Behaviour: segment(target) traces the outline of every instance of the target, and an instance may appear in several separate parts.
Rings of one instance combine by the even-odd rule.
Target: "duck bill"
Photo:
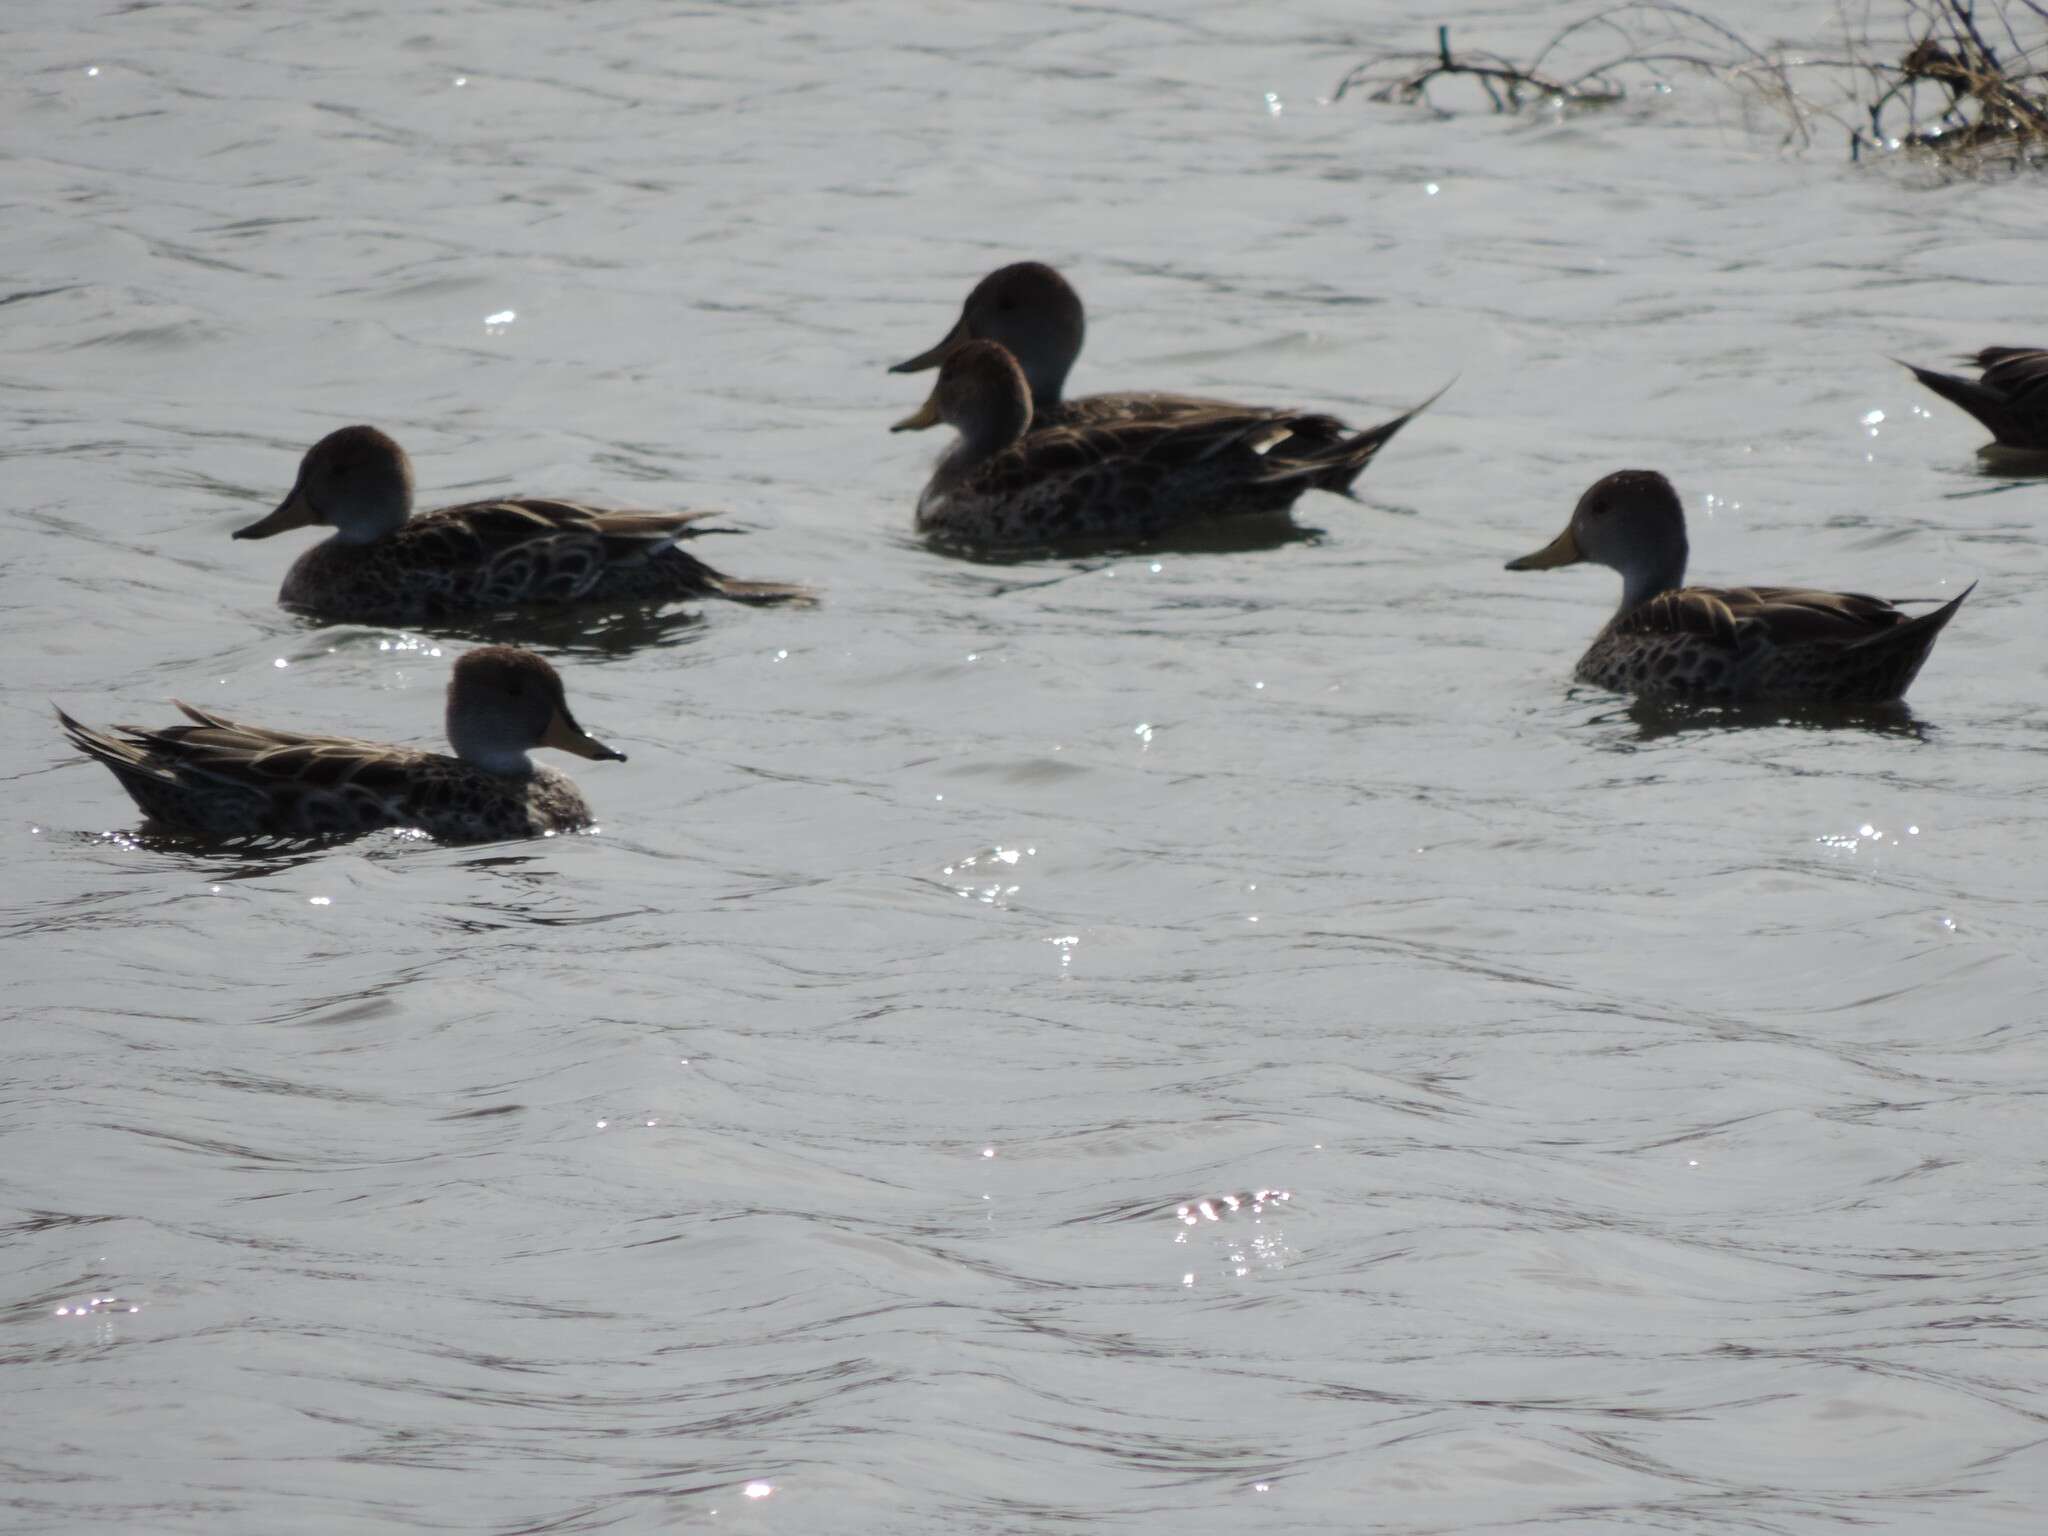
[[[1585,558],[1571,528],[1567,529],[1541,550],[1508,562],[1506,569],[1516,571],[1554,568],[1582,562]]]
[[[888,371],[895,373],[914,373],[938,367],[957,346],[970,339],[966,317],[964,313],[949,333],[934,347],[908,360],[892,366]]]
[[[920,431],[938,425],[942,421],[936,391],[916,412],[892,425],[891,432]]]
[[[235,531],[231,536],[235,539],[262,539],[292,529],[317,524],[320,518],[306,497],[302,487],[295,485],[291,493],[273,512],[256,522]]]
[[[558,705],[540,744],[589,759],[625,761],[627,755],[600,742],[583,731],[566,708]]]

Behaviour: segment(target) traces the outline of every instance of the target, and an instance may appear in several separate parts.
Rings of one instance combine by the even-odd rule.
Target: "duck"
[[[1380,445],[1367,434],[1288,461],[1271,451],[1292,437],[1289,413],[1226,407],[1162,418],[1034,430],[1029,385],[1019,362],[998,342],[977,339],[956,346],[941,365],[934,389],[921,409],[893,425],[893,431],[923,430],[943,423],[954,428],[959,439],[940,460],[916,505],[916,531],[932,541],[995,553],[1143,545],[1203,522],[1285,512],[1315,478],[1369,459]]]
[[[2048,471],[2048,347],[1988,347],[1965,359],[1981,371],[1977,380],[1903,363],[1924,386],[1968,412],[1993,433],[1993,441],[1978,448],[1979,456],[1995,466]]]
[[[534,747],[551,747],[588,759],[625,761],[625,754],[588,735],[571,713],[559,673],[544,658],[521,648],[495,644],[467,651],[452,667],[447,693],[446,731],[454,756],[412,747],[250,725],[174,700],[190,723],[155,728],[86,726],[58,708],[58,719],[74,746],[110,769],[136,805],[160,828],[218,838],[256,837],[309,838],[356,834],[383,828],[416,828],[446,842],[498,841],[575,831],[590,826],[592,813],[569,776],[528,758]]]
[[[235,539],[263,539],[307,525],[330,527],[333,535],[300,555],[285,577],[278,599],[285,607],[330,620],[403,624],[522,605],[717,597],[748,603],[810,603],[814,594],[800,585],[733,580],[675,546],[709,512],[608,510],[559,499],[513,497],[480,501],[414,514],[412,464],[400,444],[375,426],[355,425],[332,431],[305,452],[289,495],[269,515],[232,533]]]
[[[1077,290],[1054,267],[1036,260],[1008,264],[987,275],[971,290],[952,330],[934,347],[890,368],[891,373],[914,373],[939,367],[953,350],[970,340],[993,340],[1007,348],[1023,370],[1030,388],[1035,429],[1109,426],[1223,412],[1243,413],[1258,409],[1226,400],[1157,391],[1110,392],[1067,398],[1063,393],[1067,376],[1080,353],[1085,335],[1085,310]],[[1279,460],[1304,460],[1324,455],[1342,443],[1368,437],[1381,447],[1431,402],[1359,435],[1335,415],[1289,411],[1291,437],[1273,451]],[[1330,463],[1312,485],[1346,497],[1373,455],[1364,453]]]
[[[1623,576],[1622,602],[1576,666],[1579,681],[1645,698],[1706,703],[1782,702],[1820,704],[1874,704],[1901,699],[1973,586],[1932,611],[1910,615],[1893,602],[1862,594],[1777,586],[1714,588],[1684,586],[1689,551],[1683,508],[1670,480],[1653,469],[1609,473],[1581,494],[1565,530],[1545,548],[1507,563],[1510,571],[1549,569],[1585,562],[1606,565]]]

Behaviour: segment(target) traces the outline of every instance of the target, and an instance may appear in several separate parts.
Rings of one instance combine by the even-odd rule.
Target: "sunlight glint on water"
[[[1672,1531],[2033,1530],[2040,1505],[2044,876],[2039,729],[2048,488],[1975,473],[1976,429],[1892,364],[2037,337],[2040,187],[1856,167],[1693,76],[1601,115],[1432,113],[1328,98],[1346,66],[1377,48],[1534,48],[1559,22],[1541,7],[1452,16],[1419,6],[568,7],[442,0],[402,9],[88,8],[31,0],[15,21],[6,299],[10,880],[6,1519],[20,1530],[1242,1531]],[[72,759],[47,710],[148,724],[180,697],[254,720],[438,745],[446,670],[476,636],[300,623],[272,603],[291,549],[227,536],[278,501],[308,443],[359,419],[401,436],[433,501],[513,490],[722,509],[719,562],[821,586],[816,612],[725,607],[549,628],[543,645],[632,760],[574,764],[604,833],[470,849],[394,834],[331,849],[201,852],[142,831],[105,772]],[[885,431],[924,391],[884,368],[940,334],[976,276],[1023,255],[1060,264],[1091,306],[1076,387],[1167,386],[1383,418],[1457,379],[1343,500],[1305,498],[1306,540],[1246,551],[979,567],[919,550],[908,528],[932,448]],[[1505,573],[1597,474],[1661,467],[1685,499],[1696,575],[1934,597],[1983,579],[1915,686],[1910,717],[1853,729],[1673,721],[1571,685],[1570,664],[1617,597],[1607,572]],[[1715,11],[1752,36],[1837,38],[1834,10],[1734,2]]]

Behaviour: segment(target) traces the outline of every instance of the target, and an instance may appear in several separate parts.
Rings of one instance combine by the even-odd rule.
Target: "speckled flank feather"
[[[297,838],[359,833],[384,828],[419,828],[445,841],[494,841],[575,829],[590,824],[589,809],[573,781],[556,770],[536,764],[528,778],[492,775],[453,757],[397,746],[247,726],[180,702],[191,724],[152,729],[120,726],[108,731],[87,727],[59,710],[59,717],[73,744],[111,769],[128,794],[149,817],[168,827],[222,837],[266,835]]]
[[[1995,447],[2048,454],[2048,348],[1994,347],[1981,350],[1972,360],[1981,371],[1977,381],[1906,364],[1922,384],[1968,412],[1993,433]]]
[[[1775,701],[1846,704],[1898,700],[1912,683],[1939,635],[1970,591],[1925,615],[1911,616],[1884,600],[1863,595],[1773,587],[1721,589],[1686,588],[1662,592],[1608,623],[1579,662],[1575,674],[1586,683],[1620,692],[1698,702]]]
[[[674,546],[693,523],[713,514],[610,511],[554,499],[506,499],[463,505],[416,515],[388,536],[364,545],[330,539],[301,554],[284,581],[279,602],[316,615],[367,622],[403,623],[524,605],[714,597],[754,603],[807,602],[813,598],[802,586],[736,581]]]
[[[1930,612],[1911,616],[1892,602],[1862,594],[1789,587],[1702,588],[1683,585],[1689,553],[1683,506],[1669,479],[1654,470],[1628,469],[1607,474],[1581,494],[1564,531],[1543,548],[1509,562],[1510,570],[1547,570],[1589,562],[1615,569],[1624,578],[1622,603],[1578,663],[1576,675],[1587,683],[1640,696],[1709,703],[1766,702],[1867,705],[1897,700],[1913,682],[1936,640],[1972,589]]]
[[[1105,425],[1034,430],[986,459],[963,463],[959,448],[943,460],[918,503],[917,525],[921,534],[966,546],[1008,550],[1087,545],[1139,545],[1205,520],[1283,512],[1319,477],[1362,469],[1399,424],[1340,442],[1319,456],[1279,461],[1274,446],[1288,440],[1294,418],[1279,412],[1217,410]]]

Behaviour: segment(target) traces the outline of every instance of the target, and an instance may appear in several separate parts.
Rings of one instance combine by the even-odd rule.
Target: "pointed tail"
[[[739,580],[711,570],[709,588],[715,595],[734,601],[756,605],[771,605],[816,606],[818,598],[814,590],[801,584]]]
[[[145,760],[138,746],[106,731],[86,725],[53,704],[61,726],[74,747],[119,772],[125,769],[139,769]]]
[[[1929,648],[1973,592],[1977,583],[1973,582],[1952,599],[1929,612],[1912,617],[1857,642],[1853,649],[1870,650]]]
[[[672,597],[716,597],[756,605],[785,604],[811,606],[818,601],[813,590],[800,584],[735,579],[673,544],[660,550],[648,564],[659,584],[645,594]]]
[[[1849,648],[1857,655],[1864,675],[1874,684],[1870,697],[1897,700],[1906,693],[1928,658],[1941,632],[1974,590],[1975,582],[1952,600],[1931,611],[1895,625]]]
[[[1288,453],[1293,444],[1284,441],[1272,450],[1276,478],[1306,478],[1311,486],[1356,500],[1352,485],[1388,441],[1417,416],[1434,404],[1451,386],[1449,382],[1420,404],[1398,417],[1345,438],[1316,443],[1295,454]]]
[[[107,730],[83,724],[53,704],[62,727],[73,746],[110,770],[133,800],[146,811],[153,813],[150,797],[177,783],[176,766],[154,750],[149,733],[135,727],[120,726]]]
[[[1978,381],[1917,366],[1894,358],[1909,370],[1922,385],[1966,411],[1993,433],[1994,438],[2005,439],[2008,429],[2008,400],[2002,392],[1989,388]]]

